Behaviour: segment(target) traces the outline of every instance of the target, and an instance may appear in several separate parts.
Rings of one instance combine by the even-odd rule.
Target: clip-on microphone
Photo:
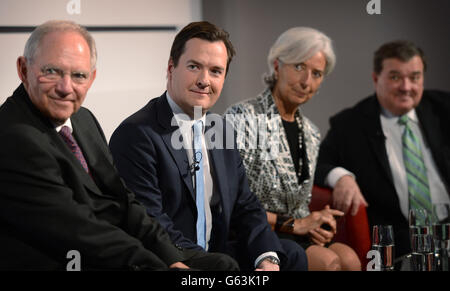
[[[194,154],[194,159],[193,163],[189,166],[189,168],[191,171],[192,172],[198,171],[200,168],[199,164],[202,159],[202,153],[200,152],[196,152],[198,153]],[[200,156],[199,159],[197,159],[197,154],[201,155]]]

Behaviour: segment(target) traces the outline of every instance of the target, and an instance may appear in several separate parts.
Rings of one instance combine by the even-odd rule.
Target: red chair
[[[337,233],[334,240],[336,242],[341,242],[346,244],[353,248],[357,254],[361,262],[362,268],[364,271],[368,262],[366,257],[367,253],[370,249],[371,245],[370,231],[369,226],[366,209],[363,205],[359,209],[355,217],[348,213],[337,220]],[[310,211],[315,211],[322,210],[327,205],[332,205],[331,193],[332,194],[331,189],[314,186],[312,192],[312,197],[310,205],[309,204]]]

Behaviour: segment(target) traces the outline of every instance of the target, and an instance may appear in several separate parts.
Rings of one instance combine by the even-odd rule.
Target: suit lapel
[[[174,116],[172,111],[168,103],[167,98],[164,93],[159,99],[157,103],[157,119],[160,125],[163,129],[161,136],[167,148],[175,162],[178,169],[181,177],[189,191],[193,199],[195,200],[195,194],[193,188],[192,180],[192,176],[189,170],[189,166],[190,166],[187,155],[186,150],[182,147],[179,149],[175,149],[172,145],[172,137],[176,130],[180,130],[178,125],[172,125],[172,119]]]
[[[210,165],[213,169],[214,173],[213,179],[214,183],[214,188],[218,191],[222,203],[221,204],[223,209],[222,213],[225,215],[229,215],[231,212],[228,192],[229,194],[228,184],[227,184],[229,180],[227,171],[225,166],[226,162],[223,155],[223,150],[216,149],[208,150],[210,161],[209,160]],[[228,218],[225,218],[225,221],[229,221]]]
[[[363,114],[366,119],[364,123],[365,127],[365,133],[368,138],[371,147],[377,159],[380,163],[384,173],[391,183],[394,185],[392,174],[390,167],[389,161],[387,155],[385,143],[385,137],[381,126],[380,115],[380,106],[376,98],[376,96],[372,96],[372,99],[366,105],[363,109]]]
[[[438,163],[442,160],[438,158],[440,151],[439,146],[444,144],[444,141],[442,139],[441,133],[444,132],[441,128],[439,120],[439,115],[433,113],[432,109],[428,102],[424,93],[422,100],[418,107],[416,108],[416,112],[422,128],[422,133],[427,143],[430,148],[433,155],[434,160]]]
[[[445,131],[442,127],[441,115],[433,112],[433,108],[427,98],[428,93],[425,91],[421,101],[418,107],[416,107],[416,111],[421,129],[425,142],[429,147],[434,161],[441,176],[444,184],[449,194],[450,194],[450,186],[448,183],[449,179],[445,179],[446,172],[448,174],[447,168],[448,154],[446,157],[446,152],[449,149],[445,147],[446,143],[443,134]]]

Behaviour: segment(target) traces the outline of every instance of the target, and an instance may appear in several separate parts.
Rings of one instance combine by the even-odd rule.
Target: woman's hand
[[[320,211],[314,211],[308,216],[304,218],[295,220],[294,230],[293,233],[299,235],[304,235],[308,234],[310,237],[312,242],[322,246],[326,243],[330,242],[336,233],[336,221],[334,217],[337,216],[339,217],[344,215],[344,213],[338,210],[330,209],[329,205],[326,205],[324,209]],[[325,228],[321,227],[325,225]]]

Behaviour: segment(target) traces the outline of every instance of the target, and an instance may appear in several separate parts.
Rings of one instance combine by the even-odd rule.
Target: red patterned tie
[[[63,126],[59,133],[62,137],[63,139],[69,147],[72,152],[80,162],[83,167],[89,175],[89,169],[86,161],[81,150],[73,136],[69,127],[67,126]]]

